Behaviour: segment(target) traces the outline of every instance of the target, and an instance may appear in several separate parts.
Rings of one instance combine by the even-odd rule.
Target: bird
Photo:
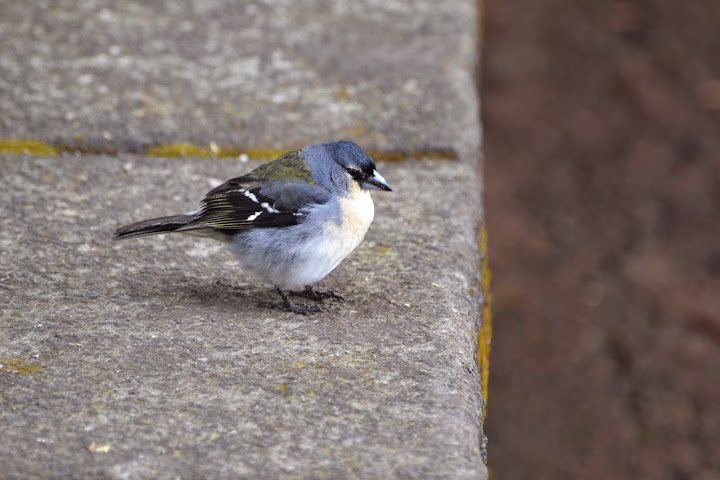
[[[281,303],[266,302],[261,305],[306,315],[322,311],[322,306],[315,304],[305,305],[291,301],[289,294],[300,295],[322,302],[326,298],[343,299],[333,291],[319,292],[312,285],[326,277],[361,243],[374,217],[374,207],[370,190],[393,191],[390,185],[377,171],[374,160],[355,143],[346,140],[312,145],[292,151],[241,176],[231,179],[209,191],[201,202],[198,210],[189,213],[143,220],[116,229],[112,239],[119,240],[175,232],[210,238],[226,243],[245,271],[264,281],[272,284],[282,299]]]

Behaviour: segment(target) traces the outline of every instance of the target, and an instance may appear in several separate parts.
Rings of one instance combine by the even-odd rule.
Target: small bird
[[[287,153],[245,175],[231,179],[208,192],[197,211],[184,214],[145,220],[118,228],[113,238],[117,240],[164,233],[177,232],[212,238],[226,243],[245,269],[275,286],[282,299],[282,303],[268,303],[264,305],[306,315],[323,310],[319,305],[303,305],[292,302],[287,293],[306,296],[314,300],[342,297],[332,292],[318,292],[311,286],[326,276],[361,243],[374,217],[374,207],[369,190],[393,191],[386,180],[377,172],[375,163],[359,146],[351,142],[340,141],[313,145]],[[304,288],[303,293],[290,291]]]

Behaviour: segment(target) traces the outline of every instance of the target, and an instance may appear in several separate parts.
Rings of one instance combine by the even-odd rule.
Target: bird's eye
[[[364,172],[354,165],[350,165],[346,167],[346,171],[349,173],[352,178],[356,180],[360,179],[364,177]]]

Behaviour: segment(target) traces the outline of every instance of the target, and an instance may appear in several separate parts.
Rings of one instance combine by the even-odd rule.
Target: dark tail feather
[[[197,217],[193,215],[176,215],[174,216],[163,217],[145,220],[134,223],[118,228],[113,236],[113,240],[117,240],[152,235],[168,233],[173,232],[180,228],[185,226]]]

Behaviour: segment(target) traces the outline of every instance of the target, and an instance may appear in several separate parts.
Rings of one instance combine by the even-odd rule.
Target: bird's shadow
[[[116,287],[116,291],[130,300],[155,304],[213,307],[217,308],[224,306],[236,308],[240,305],[250,308],[257,308],[260,303],[270,300],[274,300],[274,290],[268,286],[246,284],[222,277],[218,278],[197,277],[189,276],[179,271],[172,271],[154,272],[144,271],[130,278],[123,278]]]
[[[195,277],[185,274],[181,269],[167,268],[161,272],[149,268],[136,272],[133,276],[122,278],[114,288],[114,296],[119,303],[133,302],[146,305],[150,308],[199,308],[217,313],[236,314],[239,310],[246,311],[269,312],[268,305],[281,303],[274,288],[270,285],[245,283],[243,277],[233,278],[225,276],[210,277],[200,276]],[[320,302],[323,306],[323,310],[332,311],[340,304],[353,304],[352,300],[344,300],[339,303],[335,301]],[[311,300],[300,299],[299,304],[316,304]],[[281,310],[271,309],[277,313]]]

